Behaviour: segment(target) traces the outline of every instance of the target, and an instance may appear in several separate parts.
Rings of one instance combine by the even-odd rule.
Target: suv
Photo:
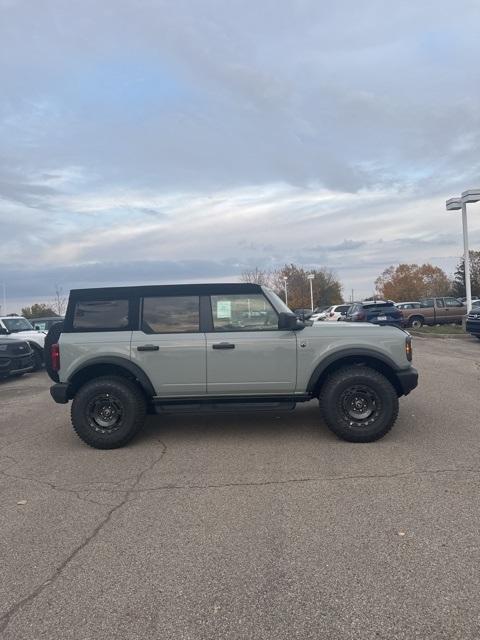
[[[401,311],[397,308],[393,302],[387,301],[365,301],[352,304],[346,315],[345,320],[349,322],[367,322],[382,325],[386,325],[402,327],[403,323],[403,316]]]
[[[34,359],[34,370],[41,370],[44,360],[44,346],[46,331],[35,330],[31,323],[26,318],[19,316],[4,316],[0,318],[0,335],[11,335],[22,340],[26,340],[30,345],[33,351]]]
[[[245,283],[167,285],[75,290],[71,291],[64,324],[54,326],[47,335],[46,348],[50,354],[46,366],[54,382],[50,393],[57,404],[72,401],[71,414],[73,428],[82,440],[93,447],[104,449],[119,447],[128,442],[140,429],[148,412],[219,410],[293,409],[296,403],[318,398],[327,425],[338,436],[351,442],[368,442],[380,438],[390,430],[397,418],[399,397],[407,394],[417,386],[418,373],[411,365],[412,351],[410,334],[390,327],[336,323],[305,326],[273,291],[261,285]]]
[[[31,346],[27,341],[21,340],[8,336],[0,336],[0,379],[12,376],[20,376],[34,369],[34,355]]]

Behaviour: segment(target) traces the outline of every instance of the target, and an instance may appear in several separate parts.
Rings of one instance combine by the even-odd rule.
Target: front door
[[[297,354],[297,344],[296,331],[278,330],[278,316],[270,303],[263,294],[231,294],[211,296],[212,320],[211,330],[206,333],[207,373],[207,391],[209,395],[265,395],[294,393],[296,386]]]
[[[140,302],[140,330],[132,332],[131,351],[131,359],[141,367],[149,377],[158,396],[166,397],[180,395],[187,396],[204,395],[206,391],[206,357],[205,334],[200,332],[199,319],[199,296],[159,296],[157,297],[145,297]]]

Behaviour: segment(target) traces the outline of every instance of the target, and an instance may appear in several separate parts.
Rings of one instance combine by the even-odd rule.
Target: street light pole
[[[471,289],[471,275],[470,266],[469,245],[468,232],[467,209],[466,202],[465,203],[462,198],[462,224],[463,232],[464,254],[465,283],[466,291],[466,298],[467,312],[471,311],[472,302]]]
[[[463,240],[464,248],[464,258],[465,280],[466,300],[467,312],[471,312],[471,278],[470,267],[469,244],[468,234],[467,203],[474,203],[480,201],[480,189],[475,189],[471,190],[467,190],[462,193],[461,198],[451,198],[446,201],[446,208],[448,211],[453,210],[462,210],[462,216]]]
[[[307,279],[309,280],[310,284],[310,291],[311,303],[311,307],[312,313],[314,308],[313,303],[313,280],[315,276],[313,273],[307,275]]]
[[[288,299],[287,284],[287,280],[288,280],[287,276],[285,276],[283,277],[284,283],[285,301],[285,303],[288,307]]]

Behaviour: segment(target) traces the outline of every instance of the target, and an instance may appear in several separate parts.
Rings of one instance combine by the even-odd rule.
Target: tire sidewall
[[[113,378],[99,378],[88,382],[80,388],[73,399],[71,413],[73,427],[79,437],[85,442],[91,446],[102,449],[116,448],[124,445],[136,434],[141,427],[145,418],[145,402],[136,386],[128,380]],[[97,430],[89,424],[88,415],[88,407],[94,398],[107,394],[111,394],[121,406],[123,414],[120,425],[114,432],[102,432]]]
[[[341,371],[328,382],[321,397],[321,405],[329,428],[344,439],[357,442],[368,442],[382,437],[392,426],[398,413],[398,398],[395,390],[391,384],[383,375],[370,369],[366,374],[364,370],[356,372],[349,370],[349,375]],[[372,423],[365,426],[359,426],[350,424],[355,420],[346,415],[342,407],[342,396],[350,388],[358,385],[364,386],[371,389],[377,397],[379,401],[378,415],[376,415]]]

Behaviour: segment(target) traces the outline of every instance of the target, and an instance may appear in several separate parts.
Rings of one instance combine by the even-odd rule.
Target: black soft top
[[[150,285],[119,287],[114,287],[79,289],[74,289],[70,291],[70,300],[105,299],[126,299],[151,296],[173,296],[196,295],[214,295],[258,293],[262,292],[261,285],[249,283],[203,283],[199,284]]]

